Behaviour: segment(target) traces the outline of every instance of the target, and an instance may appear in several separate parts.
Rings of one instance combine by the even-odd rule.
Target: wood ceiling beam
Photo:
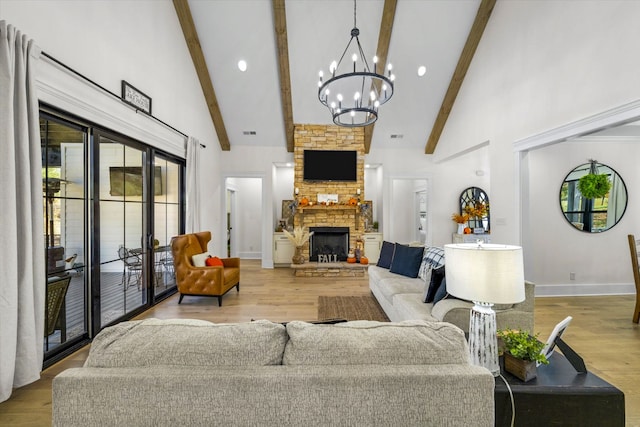
[[[433,154],[439,141],[441,135],[449,116],[476,50],[481,39],[496,2],[496,0],[482,0],[471,29],[444,98],[440,109],[425,147],[425,154]]]
[[[377,47],[376,54],[378,57],[379,64],[382,64],[382,73],[386,69],[387,59],[390,41],[397,3],[397,0],[385,0],[381,22]],[[365,153],[369,154],[375,123],[365,127],[364,132],[364,139]],[[379,93],[380,89],[380,82],[376,82],[377,90]]]
[[[198,76],[199,80],[220,145],[223,151],[230,151],[230,142],[226,130],[219,106],[208,68],[206,62],[187,0],[173,0],[174,7],[176,11],[192,60]]]
[[[285,0],[272,0],[274,19],[274,31],[275,31],[278,60],[281,99],[286,141],[287,151],[294,152],[294,128],[292,108],[290,73],[289,57],[288,52],[288,40],[286,16],[285,4]]]

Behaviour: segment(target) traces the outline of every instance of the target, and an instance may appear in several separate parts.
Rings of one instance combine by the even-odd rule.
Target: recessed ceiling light
[[[424,66],[420,66],[418,69],[418,76],[421,77],[425,75],[426,71],[426,67]]]
[[[247,64],[245,60],[240,60],[238,63],[238,67],[240,71],[245,72],[247,69]]]

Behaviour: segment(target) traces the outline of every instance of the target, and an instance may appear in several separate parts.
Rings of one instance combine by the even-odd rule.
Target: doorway
[[[263,179],[258,177],[227,177],[225,181],[226,217],[226,227],[227,237],[226,248],[228,256],[246,259],[262,259],[263,225]]]
[[[405,178],[392,178],[390,182],[390,191],[389,226],[384,228],[389,230],[389,235],[386,236],[387,240],[404,243],[419,242],[422,244],[426,244],[430,238],[429,231],[427,179]]]

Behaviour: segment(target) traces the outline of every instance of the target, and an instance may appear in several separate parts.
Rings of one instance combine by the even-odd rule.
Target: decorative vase
[[[292,263],[295,264],[303,264],[305,260],[303,254],[302,255],[303,247],[304,246],[296,246],[295,253],[292,258]]]
[[[505,370],[525,382],[529,381],[537,377],[537,369],[535,361],[524,360],[513,356],[510,353],[506,352],[504,354],[504,364]]]
[[[466,226],[466,223],[458,223],[457,235],[458,234],[464,234],[464,230]]]

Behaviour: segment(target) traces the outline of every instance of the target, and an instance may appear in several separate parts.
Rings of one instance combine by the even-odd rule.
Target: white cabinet
[[[379,257],[382,244],[383,240],[382,233],[366,233],[363,235],[364,245],[364,253],[367,258],[369,263],[373,264],[377,263]]]
[[[290,265],[292,262],[292,258],[295,252],[295,247],[294,245],[285,234],[280,232],[281,233],[274,233],[273,242],[274,242],[273,251],[273,259],[274,265],[283,264]]]
[[[452,239],[452,243],[475,243],[479,240],[485,243],[491,243],[491,239],[490,234],[486,233],[482,234],[460,234],[454,233]]]

